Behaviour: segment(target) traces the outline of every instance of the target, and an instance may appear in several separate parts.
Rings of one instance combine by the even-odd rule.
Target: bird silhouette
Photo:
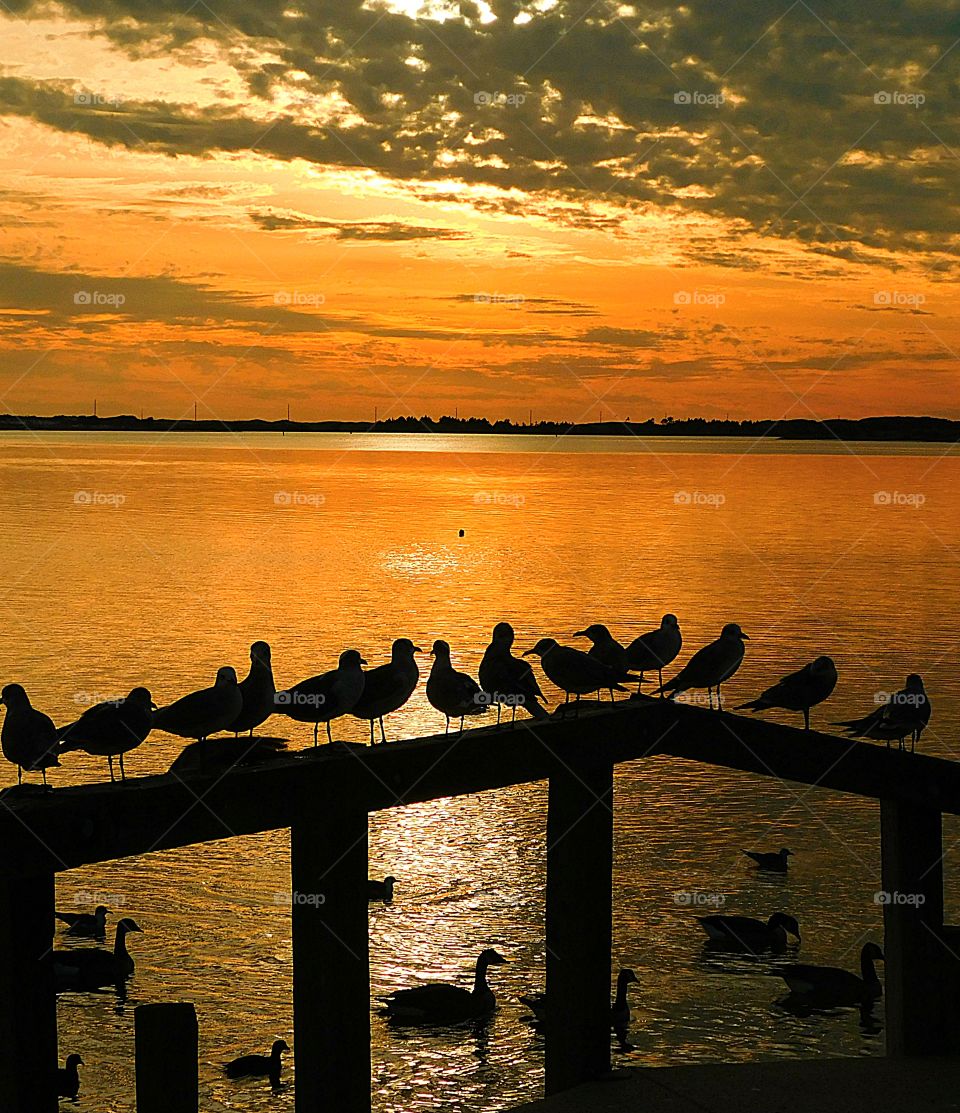
[[[784,677],[776,684],[765,690],[758,698],[737,706],[736,710],[748,709],[754,712],[774,708],[803,712],[805,729],[810,730],[810,709],[828,698],[836,687],[838,676],[834,661],[829,656],[820,656],[800,669]]]
[[[460,718],[460,733],[463,733],[464,717],[486,713],[488,706],[487,697],[477,682],[467,674],[456,670],[452,667],[450,646],[446,641],[438,639],[434,642],[431,652],[434,660],[426,685],[427,699],[433,707],[445,716],[446,722],[445,734],[449,732],[450,718]]]
[[[383,718],[406,704],[417,687],[420,673],[414,654],[424,652],[407,637],[394,640],[391,650],[391,661],[364,672],[364,685],[362,694],[350,713],[354,717],[369,721],[371,746],[375,742],[374,722],[379,721],[382,742],[386,742]]]
[[[107,757],[111,781],[115,781],[113,758],[118,756],[121,780],[125,780],[123,755],[141,745],[152,729],[154,705],[150,691],[144,687],[135,687],[124,699],[99,703],[89,708],[74,722],[61,728],[58,732],[60,754],[77,750],[96,756]]]
[[[663,614],[660,626],[635,638],[627,648],[627,662],[629,669],[641,673],[641,685],[645,671],[657,669],[662,693],[663,677],[663,669],[673,662],[679,654],[682,647],[682,637],[677,617],[671,613]]]
[[[41,771],[44,786],[47,786],[46,769],[60,765],[57,755],[57,730],[50,717],[33,707],[25,690],[19,683],[5,685],[0,693],[0,702],[6,709],[0,737],[0,747],[6,759],[18,767],[18,784],[22,783],[23,771]]]
[[[716,688],[718,708],[722,710],[720,686],[734,675],[742,663],[745,651],[744,641],[749,639],[737,623],[729,623],[724,626],[719,638],[698,650],[677,675],[657,690],[661,693],[668,691],[674,696],[690,689],[707,689],[711,709],[713,706],[712,691]]]
[[[499,622],[493,629],[491,641],[485,651],[479,667],[478,678],[482,689],[497,707],[497,724],[501,719],[502,706],[509,706],[512,710],[511,721],[515,721],[518,705],[536,719],[548,718],[549,714],[541,703],[545,698],[528,661],[513,655],[512,650],[515,636],[512,626],[506,622]]]

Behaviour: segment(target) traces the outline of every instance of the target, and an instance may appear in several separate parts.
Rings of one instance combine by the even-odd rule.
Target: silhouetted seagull
[[[154,713],[153,724],[155,728],[181,737],[205,740],[209,735],[227,729],[241,711],[242,699],[235,670],[229,665],[218,669],[215,684],[211,687],[191,693]]]
[[[797,671],[786,676],[765,691],[756,699],[737,706],[736,710],[749,709],[754,712],[774,708],[803,712],[805,729],[810,730],[810,708],[826,700],[836,688],[838,676],[834,661],[828,656],[821,656]]]
[[[272,669],[270,645],[264,641],[257,641],[250,646],[250,670],[239,686],[242,699],[241,713],[226,727],[238,737],[240,733],[248,732],[252,738],[254,729],[262,724],[276,709],[274,698],[276,690]]]
[[[460,733],[462,733],[465,716],[486,713],[488,706],[487,698],[478,683],[467,674],[454,669],[451,662],[450,647],[446,641],[437,639],[434,643],[431,652],[434,660],[426,685],[427,699],[433,707],[445,716],[447,734],[451,718],[460,718]]]
[[[3,756],[18,768],[18,784],[22,783],[22,773],[40,771],[43,778],[43,785],[47,786],[46,769],[60,764],[57,755],[57,735],[56,728],[49,716],[33,708],[25,690],[19,683],[5,685],[0,693],[0,702],[6,709],[0,740]]]
[[[549,714],[541,704],[545,698],[528,661],[514,656],[511,651],[514,641],[514,630],[508,622],[500,622],[494,628],[491,641],[484,653],[479,668],[478,676],[481,687],[491,701],[497,705],[497,723],[500,724],[502,705],[512,707],[512,722],[516,717],[517,706],[522,707],[535,718],[548,718]]]
[[[771,872],[786,873],[788,869],[788,857],[794,853],[787,848],[782,848],[777,852],[758,852],[743,850],[742,853],[754,861],[759,869]]]
[[[268,1077],[274,1090],[278,1089],[282,1067],[281,1053],[289,1050],[287,1043],[281,1039],[274,1042],[269,1056],[254,1054],[246,1055],[233,1060],[224,1066],[224,1072],[230,1079],[239,1079],[247,1077]]]
[[[68,925],[65,935],[74,936],[103,938],[105,934],[106,918],[109,913],[109,908],[99,904],[92,913],[75,913],[55,911],[55,918]]]
[[[861,951],[861,973],[859,977],[841,968],[801,964],[777,966],[773,972],[783,978],[792,993],[821,1006],[836,1006],[861,1004],[881,998],[883,991],[873,963],[884,958],[881,948],[873,942],[866,942]]]
[[[72,1054],[67,1057],[64,1067],[57,1070],[57,1096],[76,1100],[80,1089],[80,1080],[78,1067],[85,1064],[80,1054]]]
[[[115,781],[113,757],[118,755],[121,780],[125,780],[123,755],[141,744],[153,728],[153,712],[156,708],[149,690],[144,687],[135,687],[124,699],[99,703],[87,709],[78,720],[58,730],[61,754],[79,749],[93,756],[107,757],[111,781]]]
[[[712,942],[736,946],[755,951],[760,949],[781,948],[786,945],[788,933],[801,942],[799,925],[794,917],[781,912],[774,912],[766,922],[754,918],[734,915],[716,915],[697,918]]]
[[[364,691],[365,679],[362,667],[367,663],[357,650],[349,649],[340,654],[337,668],[303,681],[289,689],[276,694],[276,710],[299,722],[314,724],[314,746],[318,745],[318,727],[321,722],[326,724],[328,742],[332,744],[331,721],[350,713],[359,701]]]
[[[134,972],[134,962],[126,947],[127,933],[143,931],[130,917],[119,920],[116,929],[114,951],[97,948],[72,948],[68,950],[54,950],[52,954],[55,986],[58,992],[65,990],[88,990],[120,983]]]
[[[668,613],[662,616],[660,627],[639,636],[627,647],[627,664],[631,670],[640,672],[642,685],[644,672],[653,669],[657,669],[661,688],[663,684],[662,670],[675,660],[682,647],[682,637],[677,618],[674,614]]]
[[[743,642],[749,638],[736,623],[729,623],[724,626],[719,638],[698,650],[676,676],[659,688],[658,692],[671,691],[671,697],[688,690],[706,688],[712,709],[712,689],[717,689],[718,709],[722,710],[720,685],[734,675],[742,663],[745,651]]]
[[[626,648],[614,638],[607,627],[603,624],[595,623],[576,633],[574,637],[586,637],[591,641],[592,645],[588,655],[595,658],[608,666],[615,672],[626,674],[629,669]],[[610,692],[611,701],[615,698],[611,687]]]
[[[524,656],[537,655],[548,678],[565,693],[564,710],[569,703],[570,694],[574,694],[578,705],[581,696],[605,689],[628,691],[620,684],[620,680],[635,680],[639,678],[612,669],[596,658],[575,648],[559,645],[554,638],[542,638]]]
[[[859,737],[886,741],[888,748],[891,741],[896,740],[900,749],[904,749],[904,739],[910,736],[912,753],[932,715],[932,706],[926,693],[922,679],[918,674],[910,674],[906,679],[905,687],[890,696],[887,702],[862,718],[839,722],[834,725],[845,727],[851,737]]]
[[[386,742],[383,718],[406,704],[417,687],[420,673],[414,654],[424,652],[408,638],[399,638],[393,642],[390,662],[364,672],[364,685],[362,694],[350,713],[355,717],[369,721],[371,747],[375,741],[374,722],[379,720],[382,742]]]

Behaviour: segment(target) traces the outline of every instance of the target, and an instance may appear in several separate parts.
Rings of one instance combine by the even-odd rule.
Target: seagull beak
[[[741,636],[742,640],[750,640],[750,638],[745,633],[741,632]]]
[[[531,649],[526,651],[521,655],[524,657],[535,655],[535,650]]]
[[[156,705],[152,700],[150,703],[150,709],[153,711],[158,711],[159,709],[158,705]]]
[[[365,666],[369,663],[366,660],[361,657],[360,660],[360,664]]]
[[[424,651],[421,647],[415,646],[413,648],[413,652],[416,653],[423,653]]]

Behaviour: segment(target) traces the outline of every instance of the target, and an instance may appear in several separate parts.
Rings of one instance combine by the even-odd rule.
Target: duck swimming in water
[[[126,946],[126,937],[128,933],[143,931],[130,917],[119,920],[116,930],[114,951],[97,948],[74,948],[67,950],[53,950],[52,957],[54,968],[54,980],[57,991],[94,989],[104,986],[120,984],[135,971],[134,961]]]
[[[290,1050],[286,1042],[279,1038],[273,1044],[269,1055],[251,1054],[239,1057],[225,1064],[224,1071],[228,1078],[237,1079],[252,1077],[268,1077],[274,1090],[279,1088],[282,1065],[281,1054]]]

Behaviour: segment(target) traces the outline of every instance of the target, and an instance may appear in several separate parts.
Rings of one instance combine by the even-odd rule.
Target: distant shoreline
[[[788,440],[888,441],[957,443],[960,439],[960,420],[930,417],[881,417],[819,421],[807,419],[745,421],[667,418],[658,421],[573,423],[550,421],[525,424],[479,418],[393,418],[375,422],[262,420],[254,419],[231,421],[140,418],[130,415],[99,417],[89,415],[25,416],[0,414],[0,431],[135,432],[177,432],[232,433],[255,432],[291,433],[304,432],[366,433],[542,435],[669,437],[761,437]]]

